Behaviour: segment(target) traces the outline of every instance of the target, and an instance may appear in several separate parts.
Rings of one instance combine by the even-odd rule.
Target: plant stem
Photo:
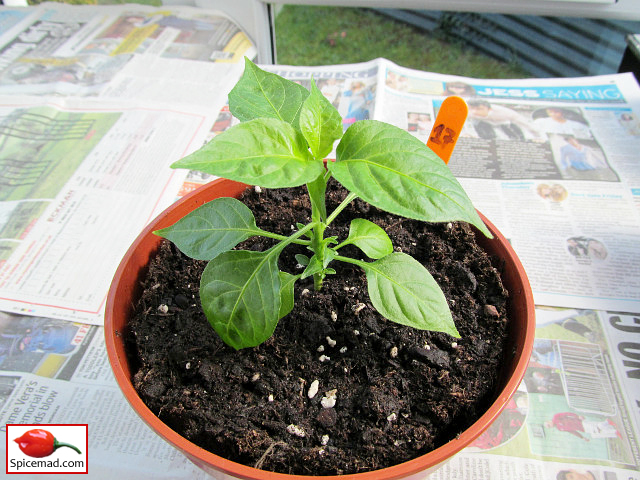
[[[324,263],[324,254],[325,246],[323,245],[324,233],[326,227],[325,223],[319,222],[314,229],[313,235],[311,243],[311,247],[318,257],[321,263]],[[317,291],[321,290],[323,282],[324,276],[322,272],[313,274],[314,282],[314,289]]]
[[[335,210],[331,214],[327,219],[325,226],[328,226],[338,215],[347,205],[357,198],[357,194],[350,192],[347,196]]]
[[[337,260],[342,261],[346,263],[350,263],[361,267],[367,263],[363,261],[356,259],[339,255],[334,256],[334,260]]]
[[[261,230],[260,235],[265,237],[274,239],[282,241],[289,239],[290,237],[270,232],[263,230]],[[301,245],[310,245],[312,241],[308,240],[302,240],[298,238],[289,243],[293,243]]]
[[[282,250],[288,245],[292,243],[296,243],[305,242],[301,244],[309,245],[308,244],[312,243],[308,241],[298,240],[300,236],[306,234],[310,230],[317,226],[316,222],[311,222],[305,226],[288,237],[281,236],[276,234],[272,234],[278,236],[273,238],[282,238],[281,242],[270,248],[273,250]]]

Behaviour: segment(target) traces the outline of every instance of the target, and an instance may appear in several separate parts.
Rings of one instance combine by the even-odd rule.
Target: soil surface
[[[476,245],[470,229],[465,223],[428,224],[386,214],[357,199],[343,212],[325,234],[346,238],[351,218],[364,217],[381,225],[392,239],[395,249],[409,254],[425,265],[441,286],[449,302],[460,339],[442,333],[421,331],[395,324],[379,316],[369,301],[364,273],[354,265],[333,261],[337,274],[327,277],[322,291],[314,291],[312,277],[295,283],[295,310],[280,321],[272,338],[258,347],[236,351],[224,344],[212,329],[200,309],[198,296],[199,276],[206,263],[185,258],[169,241],[163,244],[144,281],[145,289],[127,339],[133,364],[134,384],[144,402],[170,427],[198,445],[228,459],[267,470],[300,475],[338,475],[380,469],[415,458],[449,441],[474,422],[492,400],[505,345],[507,294],[491,261]],[[242,200],[253,210],[259,227],[288,236],[297,222],[310,222],[310,205],[303,189],[250,190]],[[280,258],[280,268],[291,273],[301,273],[293,254],[308,253],[303,246],[289,246]],[[331,184],[326,204],[330,213],[347,192]],[[268,239],[247,240],[239,248],[262,250],[271,245]],[[359,250],[352,246],[341,249],[341,254],[364,259]],[[317,381],[318,391],[311,399],[309,393]]]

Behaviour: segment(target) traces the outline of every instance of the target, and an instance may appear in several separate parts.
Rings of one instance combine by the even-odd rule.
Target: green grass
[[[321,65],[355,63],[383,57],[405,67],[434,72],[480,78],[524,78],[530,76],[526,71],[512,63],[506,63],[493,59],[455,41],[448,41],[442,32],[427,32],[368,9],[356,8],[304,6],[285,5],[275,19],[277,58],[278,64],[301,65]]]

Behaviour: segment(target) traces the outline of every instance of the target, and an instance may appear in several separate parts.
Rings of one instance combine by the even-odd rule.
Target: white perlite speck
[[[261,194],[262,190],[260,186],[255,186],[254,189],[255,192],[259,194],[260,192]]]
[[[324,345],[320,345],[319,347],[318,345],[317,352],[321,353],[324,352],[325,348]]]
[[[337,398],[337,389],[333,389],[325,393],[325,395],[321,400],[321,406],[324,408],[332,408],[335,406]]]
[[[319,361],[324,363],[325,362],[330,360],[330,357],[323,354],[319,357]]]
[[[397,358],[398,354],[398,348],[397,346],[393,346],[390,350],[390,354],[391,358]]]
[[[330,438],[329,435],[326,434],[321,437],[321,445],[326,446],[328,443]]]
[[[308,390],[307,395],[309,399],[310,399],[314,398],[318,391],[319,386],[319,382],[318,380],[314,380],[311,384]]]
[[[397,415],[394,411],[394,413],[392,413],[388,416],[387,417],[387,421],[389,422],[393,422],[397,420]]]
[[[363,310],[366,306],[364,303],[357,303],[353,308],[354,313],[356,313],[356,314]]]
[[[343,354],[347,352],[348,348],[346,346],[342,346],[344,347],[341,347],[339,351]]]
[[[331,336],[326,336],[326,340],[328,345],[331,347],[335,347],[337,343],[337,342],[330,337]]]
[[[168,306],[164,304],[162,304],[158,306],[158,311],[161,313],[166,314],[168,311]]]
[[[331,320],[334,322],[336,322],[338,318],[337,313],[335,311],[331,311]]]
[[[306,434],[303,428],[299,426],[294,424],[290,424],[286,429],[288,433],[302,438],[306,436]]]

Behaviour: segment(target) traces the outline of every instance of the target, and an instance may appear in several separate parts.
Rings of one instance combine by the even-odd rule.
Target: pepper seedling
[[[358,121],[343,132],[342,119],[338,111],[323,95],[312,80],[310,89],[261,69],[247,59],[244,74],[229,95],[229,110],[241,122],[215,137],[200,149],[174,163],[172,167],[196,170],[248,184],[268,188],[282,188],[306,185],[312,209],[310,223],[297,225],[297,230],[288,237],[260,229],[248,207],[235,198],[218,198],[199,207],[171,226],[154,233],[170,240],[184,253],[192,258],[208,261],[201,277],[200,299],[206,318],[224,342],[236,349],[258,346],[272,335],[279,320],[294,309],[294,282],[313,276],[315,289],[321,289],[326,276],[336,272],[329,264],[337,261],[355,264],[364,270],[371,303],[381,315],[392,321],[420,329],[440,331],[459,337],[444,294],[426,268],[409,255],[394,251],[391,240],[381,227],[362,217],[352,220],[347,238],[340,242],[334,237],[325,237],[325,230],[348,204],[357,198],[390,213],[428,222],[464,221],[474,225],[487,236],[491,236],[463,189],[442,160],[427,146],[404,130],[383,122],[371,120]],[[305,268],[298,276],[278,270],[278,259],[284,249],[293,243],[307,246],[312,255],[295,257]],[[327,212],[325,197],[327,182],[332,177],[349,191],[343,202],[331,212]],[[237,244],[253,236],[264,236],[278,241],[273,247],[261,252],[233,249]],[[341,249],[348,244],[356,245],[372,262],[341,255]],[[338,140],[335,161],[323,162]]]

